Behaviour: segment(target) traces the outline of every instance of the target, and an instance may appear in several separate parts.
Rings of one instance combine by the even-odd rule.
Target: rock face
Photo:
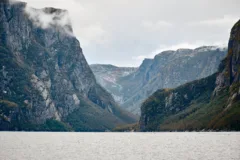
[[[232,29],[229,42],[227,57],[222,62],[219,67],[218,73],[212,75],[206,78],[188,83],[174,89],[167,89],[159,90],[156,92],[144,102],[141,108],[141,116],[139,124],[142,131],[176,130],[200,130],[204,129],[225,130],[240,130],[240,85],[239,81],[240,67],[240,21],[238,21]]]
[[[165,51],[155,56],[154,59],[145,59],[137,70],[126,76],[120,76],[114,80],[114,84],[121,89],[115,90],[112,86],[102,85],[104,87],[114,96],[116,100],[120,101],[120,104],[122,107],[135,114],[140,115],[140,107],[142,102],[152,94],[159,89],[166,88],[173,88],[188,82],[198,79],[206,77],[216,72],[221,61],[225,57],[227,52],[227,48],[222,48],[211,46],[205,46],[194,49],[179,49],[176,51]],[[114,79],[110,76],[112,73],[112,71],[106,70],[97,71],[96,69],[93,69],[94,74],[96,75],[97,79],[104,79],[101,77],[106,77],[110,79]]]
[[[132,73],[134,73],[137,69],[138,68],[130,67],[118,67],[111,65],[93,64],[94,65],[90,65],[90,67],[92,70],[95,76],[98,83],[103,87],[110,93],[111,93],[116,102],[117,102],[120,104],[124,103],[123,102],[123,87],[118,82],[119,79],[123,77],[127,76]]]
[[[103,131],[114,127],[119,124],[131,123],[135,121],[134,117],[119,108],[110,94],[97,84],[94,76],[83,54],[78,41],[73,34],[67,11],[65,10],[50,8],[45,8],[40,10],[27,7],[26,3],[18,2],[11,4],[7,1],[0,1],[0,85],[1,89],[0,98],[0,130],[52,130],[51,127],[59,126],[78,131]],[[50,20],[46,22],[41,19],[41,15]]]

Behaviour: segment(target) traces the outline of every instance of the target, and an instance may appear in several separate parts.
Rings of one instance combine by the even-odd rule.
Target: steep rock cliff
[[[146,100],[141,107],[141,116],[139,124],[142,131],[181,130],[201,130],[205,129],[222,130],[240,130],[240,85],[239,81],[240,65],[240,61],[239,57],[240,53],[240,20],[232,28],[228,46],[228,52],[227,56],[220,65],[218,73],[212,75],[206,78],[188,83],[174,89],[169,89],[159,90]]]
[[[0,85],[1,89],[0,98],[0,130],[53,130],[50,128],[56,124],[65,128],[80,131],[88,131],[97,130],[102,131],[113,128],[117,125],[135,121],[134,117],[119,108],[110,94],[97,84],[94,76],[83,54],[78,41],[74,36],[68,14],[66,10],[51,8],[37,9],[29,8],[26,3],[18,2],[12,4],[6,0],[0,2]],[[40,18],[45,15],[45,19]],[[46,19],[50,21],[43,21]]]
[[[221,61],[225,57],[227,52],[227,48],[221,48],[213,46],[204,46],[194,49],[179,49],[175,51],[165,51],[155,56],[154,59],[145,59],[137,71],[129,75],[119,79],[117,82],[119,84],[123,87],[122,91],[122,98],[124,102],[121,106],[132,112],[136,114],[140,114],[140,107],[142,102],[148,97],[152,94],[159,89],[168,88],[174,88],[178,86],[188,82],[206,77],[216,72]]]
[[[133,73],[137,70],[137,68],[131,67],[119,67],[111,65],[97,64],[90,65],[90,66],[95,76],[98,83],[103,87],[110,93],[111,93],[116,102],[117,102],[120,104],[124,103],[123,98],[123,87],[118,82],[119,79]]]

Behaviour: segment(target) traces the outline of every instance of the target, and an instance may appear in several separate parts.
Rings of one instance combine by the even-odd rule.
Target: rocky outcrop
[[[123,102],[123,87],[118,82],[119,79],[133,73],[137,70],[137,68],[131,67],[118,67],[111,65],[97,64],[90,65],[90,66],[96,78],[97,82],[109,92],[111,93],[116,102],[117,102],[120,104],[124,103]]]
[[[165,51],[155,56],[154,59],[145,59],[137,71],[127,76],[121,78],[116,82],[121,85],[123,89],[122,90],[123,103],[121,106],[132,112],[136,114],[140,114],[140,107],[142,102],[148,97],[152,94],[159,89],[166,88],[173,88],[181,85],[188,82],[206,77],[216,72],[221,61],[225,57],[227,52],[226,48],[221,48],[213,46],[205,46],[194,49],[179,49],[175,51]]]
[[[85,130],[97,130],[101,131],[115,127],[117,125],[135,121],[134,117],[119,108],[110,94],[97,84],[94,76],[83,54],[78,41],[75,37],[72,30],[71,24],[68,18],[68,12],[65,10],[51,8],[37,9],[29,8],[26,3],[18,2],[13,4],[6,1],[1,1],[0,4],[0,83],[1,90],[0,97],[0,130],[43,130],[42,125],[48,120],[55,120],[63,125],[78,131]],[[46,18],[42,20],[42,15]]]
[[[217,78],[216,85],[217,83],[216,91],[220,90],[225,87],[231,85],[240,81],[240,64],[239,66],[240,58],[240,47],[239,43],[240,39],[239,27],[240,23],[236,23],[232,29],[231,34],[229,41],[228,48],[228,53],[227,57],[222,63],[220,67],[220,69],[221,73],[217,76]]]
[[[144,102],[141,108],[141,116],[139,124],[142,131],[177,130],[213,130],[240,130],[240,93],[239,72],[240,74],[239,66],[240,62],[239,58],[240,52],[240,21],[233,26],[231,33],[228,48],[228,53],[226,58],[222,62],[219,67],[218,73],[212,75],[203,79],[191,82],[188,83],[174,89],[159,90],[156,92]]]

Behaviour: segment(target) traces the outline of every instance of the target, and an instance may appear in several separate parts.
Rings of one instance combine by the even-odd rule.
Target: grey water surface
[[[182,132],[144,133],[76,133],[72,132],[68,133],[40,132],[0,132],[0,160],[240,160],[240,132]]]

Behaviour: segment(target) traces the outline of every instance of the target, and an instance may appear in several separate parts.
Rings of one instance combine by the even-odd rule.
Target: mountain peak
[[[226,85],[230,85],[235,82],[239,82],[240,80],[240,43],[239,45],[240,39],[240,19],[233,27],[231,31],[230,37],[228,45],[228,52],[227,56],[223,62],[224,68],[223,72],[218,76],[218,79],[224,79],[224,81],[219,82],[220,87],[224,82],[224,86]]]
[[[144,68],[148,67],[150,64],[151,66],[151,64],[153,61],[153,59],[149,58],[144,58],[143,62],[142,63],[139,68],[141,69]]]
[[[24,9],[25,13],[27,13],[28,17],[33,23],[36,27],[39,27],[44,29],[51,28],[55,30],[56,29],[61,32],[63,33],[67,33],[68,35],[73,36],[73,31],[71,22],[68,10],[56,8],[51,7],[47,7],[40,9],[33,8],[26,5]]]
[[[165,54],[163,55],[171,54],[175,52],[174,50],[165,50],[167,51],[163,51],[159,53],[156,55],[155,56],[155,57]]]
[[[69,126],[71,130],[82,131],[102,131],[113,128],[117,125],[135,122],[135,117],[120,109],[111,95],[98,84],[84,56],[78,40],[73,36],[68,36],[68,28],[70,21],[66,10],[52,8],[36,9],[28,7],[25,3],[19,3],[17,2],[9,5],[0,3],[0,15],[1,19],[0,24],[1,28],[0,33],[0,65],[0,86],[1,90],[0,95],[0,106],[9,109],[5,110],[0,109],[0,115],[4,115],[5,119],[0,116],[0,130],[53,130],[46,127],[49,121],[55,123]],[[59,130],[69,130],[66,127]],[[8,106],[16,106],[11,108]]]

